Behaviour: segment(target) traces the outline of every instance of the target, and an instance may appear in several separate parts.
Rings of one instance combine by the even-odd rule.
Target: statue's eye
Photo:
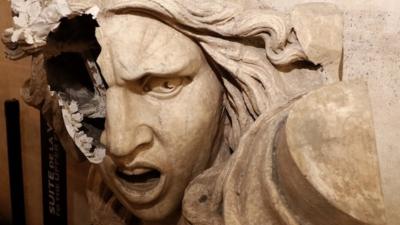
[[[157,77],[147,77],[149,78],[144,81],[143,87],[143,91],[146,93],[158,95],[162,96],[163,95],[168,95],[168,96],[176,93],[180,90],[183,85],[184,79],[186,78],[182,77],[169,77],[165,78]]]

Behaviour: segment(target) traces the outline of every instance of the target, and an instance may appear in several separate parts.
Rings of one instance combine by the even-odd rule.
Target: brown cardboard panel
[[[22,153],[24,180],[24,186],[27,224],[34,225],[42,225],[41,210],[41,181],[40,162],[39,115],[36,110],[25,105],[20,97],[20,88],[25,80],[30,76],[30,60],[29,58],[14,62],[6,59],[3,53],[5,48],[0,43],[0,137],[0,224],[9,224],[11,217],[9,190],[7,152],[4,112],[4,108],[3,104],[6,99],[15,98],[20,101],[21,113],[21,131]],[[0,1],[0,16],[1,14],[0,27],[1,31],[10,26],[11,22],[10,1]]]

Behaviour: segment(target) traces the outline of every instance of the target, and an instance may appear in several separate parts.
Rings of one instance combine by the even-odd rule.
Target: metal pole
[[[4,105],[5,107],[6,125],[7,135],[8,157],[9,169],[10,191],[11,198],[12,220],[13,225],[26,225],[25,212],[24,196],[23,175],[22,165],[21,148],[20,121],[20,113],[19,102],[14,99],[12,100],[7,100]]]

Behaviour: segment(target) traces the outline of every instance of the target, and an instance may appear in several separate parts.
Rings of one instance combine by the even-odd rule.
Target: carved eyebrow
[[[201,64],[201,60],[197,57],[191,57],[189,58],[172,60],[176,63],[171,63],[167,65],[165,64],[156,62],[151,68],[146,68],[144,65],[143,67],[139,64],[136,66],[129,66],[125,65],[123,61],[118,60],[118,67],[119,65],[118,73],[118,77],[125,81],[133,81],[143,79],[144,77],[151,76],[163,77],[174,76],[194,76],[200,70]]]

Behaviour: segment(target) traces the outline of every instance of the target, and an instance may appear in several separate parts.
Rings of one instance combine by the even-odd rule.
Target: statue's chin
[[[132,213],[141,221],[145,224],[147,222],[151,224],[176,225],[178,222],[181,216],[181,212],[180,208],[176,208],[175,210],[171,211],[172,207],[154,206],[147,209],[145,209],[141,208],[140,210],[136,210]]]
[[[151,224],[157,224],[157,223],[166,225],[169,224],[173,225],[177,223],[181,215],[181,211],[180,204],[181,200],[176,198],[171,198],[175,196],[171,196],[163,195],[154,202],[144,205],[137,205],[131,202],[121,201],[122,204],[136,217],[143,222],[151,222]],[[115,193],[118,198],[123,198],[125,199],[130,196],[121,196],[120,197],[121,193]]]

